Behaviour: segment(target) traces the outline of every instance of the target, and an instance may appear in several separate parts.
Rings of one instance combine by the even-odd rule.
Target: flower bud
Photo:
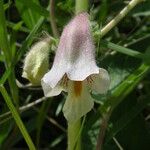
[[[27,54],[25,58],[24,63],[22,77],[23,77],[27,79],[34,85],[40,85],[41,83],[41,79],[48,70],[49,66],[49,52],[51,40],[50,38],[47,38],[43,40],[36,43],[32,46],[30,50]]]

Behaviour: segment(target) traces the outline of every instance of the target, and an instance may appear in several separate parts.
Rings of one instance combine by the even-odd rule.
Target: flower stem
[[[76,14],[86,11],[88,11],[89,1],[87,0],[76,0],[76,4],[75,9]]]
[[[111,114],[111,111],[107,112],[107,113],[103,115],[101,124],[100,125],[100,129],[97,141],[96,150],[102,150],[103,143],[105,136],[106,131],[108,124],[109,118]]]
[[[72,124],[68,123],[68,150],[81,150],[81,138],[80,134],[81,126],[81,120],[79,119],[78,121]]]
[[[123,9],[122,9],[118,15],[113,19],[103,28],[102,27],[101,33],[101,37],[103,37],[105,35],[114,27],[129,13],[137,4],[143,1],[144,0],[131,0],[129,4]]]
[[[55,1],[54,0],[50,0],[50,21],[53,34],[57,39],[59,36],[59,34],[57,26],[55,20],[55,13],[54,9]]]

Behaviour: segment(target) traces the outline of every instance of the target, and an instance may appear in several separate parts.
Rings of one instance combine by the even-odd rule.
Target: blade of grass
[[[0,79],[0,85],[3,85],[5,83],[11,72],[11,68],[9,68],[9,70],[8,68]]]
[[[43,102],[41,107],[40,108],[38,113],[37,120],[35,121],[37,121],[36,125],[37,129],[36,139],[36,143],[37,147],[39,147],[40,141],[40,136],[43,124],[46,118],[47,113],[49,109],[49,107],[52,101],[48,100],[50,101],[45,101]]]
[[[145,55],[140,52],[127,48],[124,47],[113,43],[112,42],[108,42],[108,41],[101,40],[100,43],[101,41],[100,45],[103,47],[108,48],[121,53],[131,56],[137,58],[144,59],[145,56],[143,56]]]
[[[24,53],[25,55],[25,52],[29,46],[30,46],[34,39],[33,36],[34,38],[35,33],[39,30],[42,25],[44,21],[44,17],[41,17],[30,33],[27,37],[25,41],[23,43],[21,48],[19,49],[15,59],[14,58],[15,62],[16,63],[17,63],[23,55]]]
[[[5,61],[4,55],[0,55],[0,61],[3,62]]]
[[[5,3],[3,6],[5,11],[6,10],[10,7],[10,5],[13,3],[10,1],[8,1],[8,3]]]
[[[36,13],[32,7],[32,9],[27,6],[23,5],[25,4],[23,3],[19,0],[15,0],[15,4],[19,12],[21,17],[22,17],[22,19],[26,25],[29,29],[33,29],[35,25],[38,21],[41,15],[40,16],[37,12]],[[37,4],[38,6],[39,4],[39,0],[29,0]],[[23,1],[27,3],[29,2],[25,1]]]
[[[31,138],[28,133],[18,113],[11,100],[4,86],[1,85],[0,88],[0,90],[3,96],[6,103],[12,114],[14,119],[15,119],[16,123],[20,130],[30,150],[36,150],[36,149],[31,139]]]
[[[3,0],[0,0],[0,11],[1,9],[0,14],[0,36],[1,34],[0,39],[0,47],[4,53],[5,58],[6,62],[6,64],[4,65],[8,66],[9,66],[9,65],[11,61],[11,55],[10,48],[7,36],[7,32],[5,18],[4,10],[3,5]]]
[[[34,11],[40,15],[45,17],[49,17],[49,11],[48,11],[44,8],[41,6],[30,0],[25,0],[27,1],[21,0],[19,1],[25,6],[26,6]]]
[[[9,66],[12,66],[12,53],[10,48],[10,44],[7,36],[8,36],[6,25],[5,15],[3,5],[3,0],[0,0],[0,47],[2,50],[4,54],[5,62],[5,66],[7,70]],[[12,67],[12,71],[8,79],[10,88],[11,94],[13,98],[14,103],[15,101],[16,107],[18,104],[18,99],[19,101],[18,94],[18,89],[16,85],[15,78],[14,70]]]
[[[65,134],[63,134],[61,135],[55,139],[50,143],[49,148],[53,148],[59,144],[61,141],[62,143],[62,140],[66,137]]]
[[[9,22],[11,21],[6,21],[7,27],[12,28],[14,30],[16,30],[16,24],[17,23]],[[31,31],[27,28],[22,26],[20,26],[17,30],[20,31],[28,33]]]

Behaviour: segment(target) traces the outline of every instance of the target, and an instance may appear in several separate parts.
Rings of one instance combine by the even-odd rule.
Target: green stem
[[[102,27],[101,33],[101,37],[103,37],[105,35],[114,27],[129,13],[137,4],[143,1],[144,0],[131,0],[129,4],[123,9],[122,9],[118,15],[112,20],[103,28]]]
[[[3,52],[5,59],[5,66],[7,70],[10,66],[11,68],[12,61],[13,63],[12,56],[9,41],[7,36],[8,36],[6,25],[5,15],[3,5],[3,0],[0,0],[0,47]],[[18,104],[18,89],[15,82],[15,76],[13,68],[10,75],[10,77],[8,79],[11,93],[14,101],[17,106]]]
[[[53,34],[57,39],[59,36],[59,34],[57,26],[55,20],[55,11],[54,10],[55,0],[50,0],[50,21]]]
[[[81,135],[80,137],[81,132],[80,134],[81,128],[81,120],[79,119],[78,121],[72,124],[68,123],[68,150],[81,150]]]
[[[31,139],[31,138],[28,133],[18,113],[11,100],[4,86],[1,85],[0,88],[0,90],[8,107],[10,110],[14,119],[15,119],[16,123],[20,130],[30,150],[36,150],[36,149]]]
[[[89,1],[87,0],[76,0],[76,4],[75,9],[76,14],[86,11],[88,11]]]

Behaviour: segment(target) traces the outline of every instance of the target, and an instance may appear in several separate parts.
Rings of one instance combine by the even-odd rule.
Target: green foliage
[[[100,127],[105,115],[110,114],[104,139],[103,146],[103,150],[114,150],[118,149],[131,150],[145,150],[150,149],[150,125],[149,121],[150,111],[150,102],[149,98],[150,84],[149,70],[150,60],[150,4],[149,0],[145,0],[136,7],[106,35],[101,40],[101,33],[100,29],[116,16],[125,5],[124,1],[99,0],[95,1],[90,1],[89,10],[91,17],[91,28],[96,47],[96,57],[98,65],[108,70],[111,78],[111,84],[107,95],[95,95],[91,93],[95,101],[95,106],[93,110],[87,114],[81,129],[82,139],[82,148],[86,150],[94,150],[97,142],[99,131],[104,130]],[[16,148],[28,149],[28,147],[33,150],[35,144],[37,149],[44,148],[58,150],[66,149],[67,145],[66,121],[63,116],[61,111],[64,100],[65,94],[44,101],[41,87],[32,87],[29,82],[21,77],[23,64],[22,62],[27,52],[35,42],[47,37],[47,33],[52,35],[52,31],[49,20],[49,0],[15,0],[15,2],[11,0],[7,1],[0,0],[0,93],[0,149],[18,149]],[[57,0],[55,3],[55,19],[59,33],[74,15],[75,11],[75,1],[71,0]],[[53,38],[52,48],[49,53],[49,58],[50,68],[53,62],[55,51],[59,40]]]

